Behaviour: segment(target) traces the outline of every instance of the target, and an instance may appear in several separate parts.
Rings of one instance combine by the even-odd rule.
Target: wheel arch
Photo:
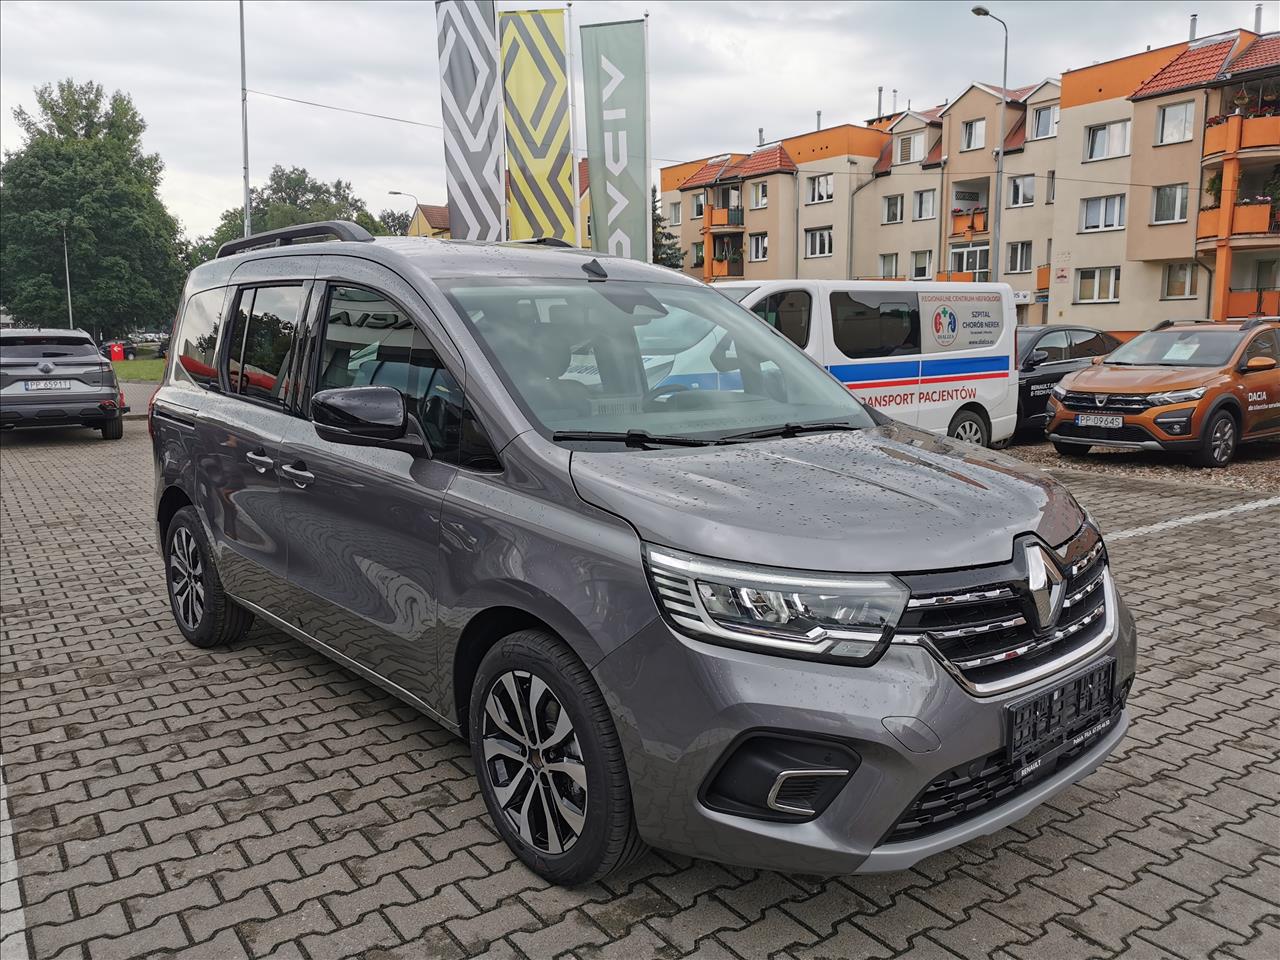
[[[193,506],[192,500],[179,485],[171,485],[165,489],[157,504],[156,515],[157,532],[159,543],[162,550],[168,529],[176,513],[184,507]]]

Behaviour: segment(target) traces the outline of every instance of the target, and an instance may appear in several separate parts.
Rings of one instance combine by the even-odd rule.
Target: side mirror
[[[1050,356],[1048,352],[1042,349],[1033,349],[1023,364],[1026,370],[1030,370],[1035,368],[1047,361]]]
[[[1249,359],[1244,367],[1245,372],[1255,372],[1269,370],[1276,368],[1277,362],[1275,358],[1266,356],[1256,356]]]
[[[373,446],[394,449],[416,455],[430,455],[429,447],[417,431],[411,432],[404,396],[395,388],[380,386],[363,386],[330,389],[317,392],[311,398],[310,411],[318,436],[330,442],[361,446]]]
[[[1102,364],[1105,360],[1105,356],[1095,356],[1090,361],[1092,365],[1098,365]]]

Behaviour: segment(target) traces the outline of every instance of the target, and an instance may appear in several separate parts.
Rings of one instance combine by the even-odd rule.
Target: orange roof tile
[[[1236,41],[1235,34],[1227,38],[1200,46],[1192,46],[1181,53],[1134,91],[1130,99],[1138,99],[1177,91],[1209,83],[1217,77]]]
[[[590,180],[588,160],[584,157],[578,161],[579,197],[585,195],[588,189]]]
[[[779,143],[759,148],[733,168],[732,175],[744,178],[777,172],[793,172],[799,169],[783,145]]]
[[[927,155],[922,164],[922,168],[927,168],[937,166],[941,164],[943,141],[939,138]]]
[[[1024,111],[1017,118],[1006,136],[1004,147],[1006,153],[1013,150],[1020,150],[1024,147],[1026,138],[1026,116]]]
[[[1002,93],[1009,101],[1016,102],[1020,102],[1039,87],[1042,83],[1038,82],[1037,83],[1022,87],[1016,88],[1004,88],[998,85],[984,83],[983,86],[987,88],[998,96]]]
[[[742,154],[724,154],[710,159],[699,169],[681,184],[680,189],[683,190],[706,186],[716,182],[724,177],[729,168],[746,157]]]
[[[449,210],[448,205],[436,205],[418,204],[418,209],[430,228],[434,230],[446,230],[450,229]]]
[[[1280,32],[1260,36],[1232,60],[1229,67],[1232,74],[1280,66]]]
[[[872,169],[873,176],[877,176],[889,173],[892,165],[892,150],[894,141],[891,140],[885,143],[877,160]]]

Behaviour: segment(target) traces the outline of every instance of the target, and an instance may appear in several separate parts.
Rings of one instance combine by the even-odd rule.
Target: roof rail
[[[219,248],[214,258],[220,258],[258,247],[290,245],[294,240],[326,236],[349,242],[371,242],[374,238],[367,230],[354,222],[343,220],[331,220],[297,225],[261,232],[242,239],[225,242]]]
[[[540,237],[527,239],[506,241],[509,243],[540,245],[565,248],[573,248],[575,245],[557,237]]]
[[[1150,328],[1149,332],[1159,331],[1171,326],[1176,322],[1172,319],[1167,318],[1160,321]]]
[[[1276,317],[1258,315],[1247,319],[1240,326],[1240,331],[1247,331],[1266,324],[1278,322]]]

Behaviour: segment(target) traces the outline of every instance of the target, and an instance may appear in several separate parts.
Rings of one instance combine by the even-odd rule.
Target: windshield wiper
[[[788,423],[778,427],[767,428],[728,436],[723,439],[730,440],[737,440],[760,439],[778,437],[787,438],[810,432],[857,431],[864,428],[840,422],[815,422],[811,423]]]
[[[552,434],[552,441],[589,441],[618,442],[630,447],[644,447],[652,445],[661,445],[691,447],[700,447],[709,445],[711,441],[683,436],[654,435],[645,430],[637,429],[630,429],[624,432],[600,431],[557,431]]]

